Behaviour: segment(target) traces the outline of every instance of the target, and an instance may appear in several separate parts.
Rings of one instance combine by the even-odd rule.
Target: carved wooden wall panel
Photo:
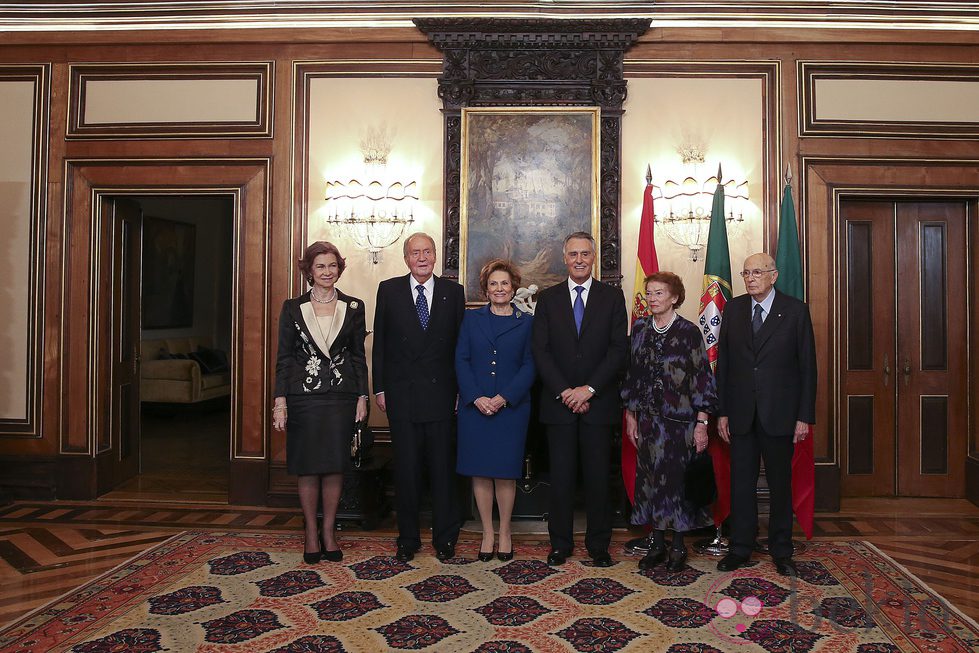
[[[443,53],[443,74],[439,79],[439,92],[445,120],[443,274],[457,279],[459,268],[461,140],[461,112],[464,107],[506,106],[598,106],[601,110],[600,133],[600,170],[601,278],[617,284],[620,280],[620,145],[622,105],[626,97],[626,83],[623,77],[623,53],[649,28],[649,19],[603,20],[420,19],[413,21]]]

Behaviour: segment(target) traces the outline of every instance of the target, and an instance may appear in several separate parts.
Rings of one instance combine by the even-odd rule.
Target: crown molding
[[[653,28],[736,28],[979,31],[979,4],[945,1],[847,0],[828,2],[773,0],[710,2],[704,0],[640,2],[617,0],[460,0],[444,2],[405,2],[393,0],[343,0],[331,2],[312,2],[304,0],[199,0],[159,1],[145,0],[92,3],[51,0],[43,2],[0,3],[0,32],[64,32],[180,30],[348,29],[413,28],[413,19],[437,18],[442,19],[504,18],[521,19],[651,19]]]

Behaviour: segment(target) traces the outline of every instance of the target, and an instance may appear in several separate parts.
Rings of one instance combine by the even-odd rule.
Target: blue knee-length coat
[[[455,363],[459,389],[457,471],[461,475],[511,479],[520,478],[531,405],[530,391],[536,374],[531,348],[532,315],[515,309],[510,317],[493,316],[488,305],[466,312],[457,343]],[[484,415],[473,404],[481,396],[492,398],[498,394],[505,398],[508,404],[494,415]]]

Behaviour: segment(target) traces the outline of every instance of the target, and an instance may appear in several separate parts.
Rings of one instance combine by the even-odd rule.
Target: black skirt
[[[357,397],[353,395],[312,394],[308,395],[287,395],[287,470],[290,475],[304,475],[342,473],[350,465],[350,443],[352,439]]]

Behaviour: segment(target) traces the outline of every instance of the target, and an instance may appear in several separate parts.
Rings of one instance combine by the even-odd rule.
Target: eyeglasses
[[[751,278],[760,278],[763,274],[774,271],[774,269],[753,269],[751,270],[745,270],[740,273],[741,277],[746,279],[750,277]]]

